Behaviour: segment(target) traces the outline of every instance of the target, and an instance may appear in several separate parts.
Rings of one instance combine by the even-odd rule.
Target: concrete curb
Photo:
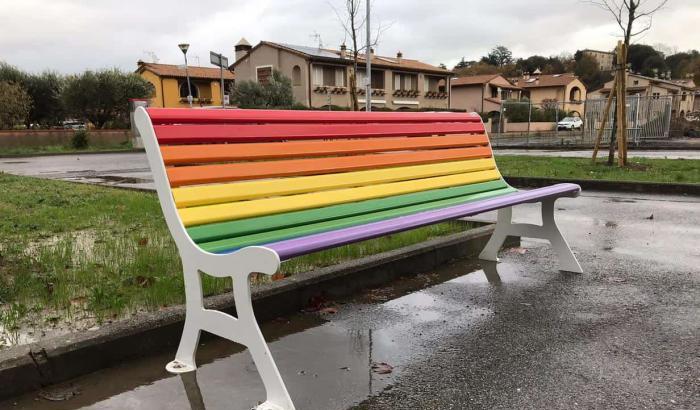
[[[504,179],[510,184],[517,187],[543,187],[558,183],[574,183],[580,185],[582,189],[609,191],[650,193],[700,196],[700,184],[683,184],[627,181],[597,180],[567,179],[536,177],[526,177],[504,176]]]
[[[7,158],[28,158],[48,156],[56,156],[79,155],[86,155],[109,154],[134,153],[145,152],[145,149],[134,148],[130,149],[117,150],[91,151],[80,152],[78,151],[72,152],[58,152],[44,153],[22,154],[4,154],[0,153],[0,159]]]
[[[4,399],[121,363],[126,360],[169,349],[174,351],[180,336],[184,319],[184,306],[180,305],[157,312],[145,314],[107,325],[95,331],[72,334],[23,346],[18,346],[0,352],[0,399]],[[258,321],[266,321],[287,314],[299,311],[307,305],[311,297],[321,295],[329,299],[347,296],[364,288],[375,287],[401,277],[428,271],[451,260],[475,256],[483,247],[493,231],[493,224],[399,249],[300,274],[278,281],[257,286],[253,290],[253,303]],[[226,294],[207,298],[204,303],[209,307],[236,314],[232,296]],[[519,243],[519,238],[511,238],[506,244],[512,246]]]

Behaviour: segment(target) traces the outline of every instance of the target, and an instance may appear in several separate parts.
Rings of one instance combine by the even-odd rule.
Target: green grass
[[[24,319],[39,328],[52,323],[89,318],[100,321],[125,315],[140,310],[156,310],[162,307],[184,302],[184,287],[179,256],[164,222],[158,201],[154,194],[81,184],[14,176],[0,173],[0,324],[9,332]],[[467,224],[455,222],[445,223],[299,257],[283,264],[281,275],[288,275],[421,242],[427,239],[468,229]],[[203,275],[203,287],[206,295],[217,294],[230,290],[230,279],[220,279]],[[267,280],[259,276],[256,280]]]
[[[113,151],[125,151],[133,149],[131,142],[126,142],[119,144],[99,144],[101,145],[92,144],[83,149],[76,149],[69,145],[57,145],[35,146],[9,147],[4,147],[0,148],[0,157],[5,156],[18,156],[33,155],[82,153]]]
[[[672,183],[700,183],[700,160],[629,158],[627,167],[621,168],[616,165],[612,166],[607,166],[605,159],[599,159],[597,163],[593,164],[590,158],[569,158],[501,155],[496,157],[496,161],[503,176],[560,178],[567,179],[583,179]]]

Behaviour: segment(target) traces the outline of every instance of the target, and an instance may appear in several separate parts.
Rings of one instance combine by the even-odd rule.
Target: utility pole
[[[370,46],[371,42],[370,35],[371,37],[370,20],[370,0],[366,0],[366,67],[366,112],[371,112],[371,80],[372,76],[371,67],[371,61],[372,55]]]

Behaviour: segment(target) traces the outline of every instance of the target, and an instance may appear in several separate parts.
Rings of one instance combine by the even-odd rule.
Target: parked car
[[[582,129],[583,123],[580,117],[565,117],[564,119],[557,123],[557,129],[560,130],[574,130],[574,129],[578,130]]]
[[[66,129],[81,130],[85,130],[86,126],[84,122],[75,120],[67,120],[62,122],[63,128]]]

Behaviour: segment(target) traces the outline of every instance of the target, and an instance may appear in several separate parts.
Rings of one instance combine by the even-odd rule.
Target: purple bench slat
[[[281,260],[285,260],[313,252],[403,231],[439,222],[478,214],[528,202],[534,202],[550,198],[566,196],[575,197],[580,193],[580,187],[575,184],[563,183],[547,187],[524,191],[520,191],[499,197],[476,202],[423,212],[378,222],[311,235],[262,245],[277,252]]]

